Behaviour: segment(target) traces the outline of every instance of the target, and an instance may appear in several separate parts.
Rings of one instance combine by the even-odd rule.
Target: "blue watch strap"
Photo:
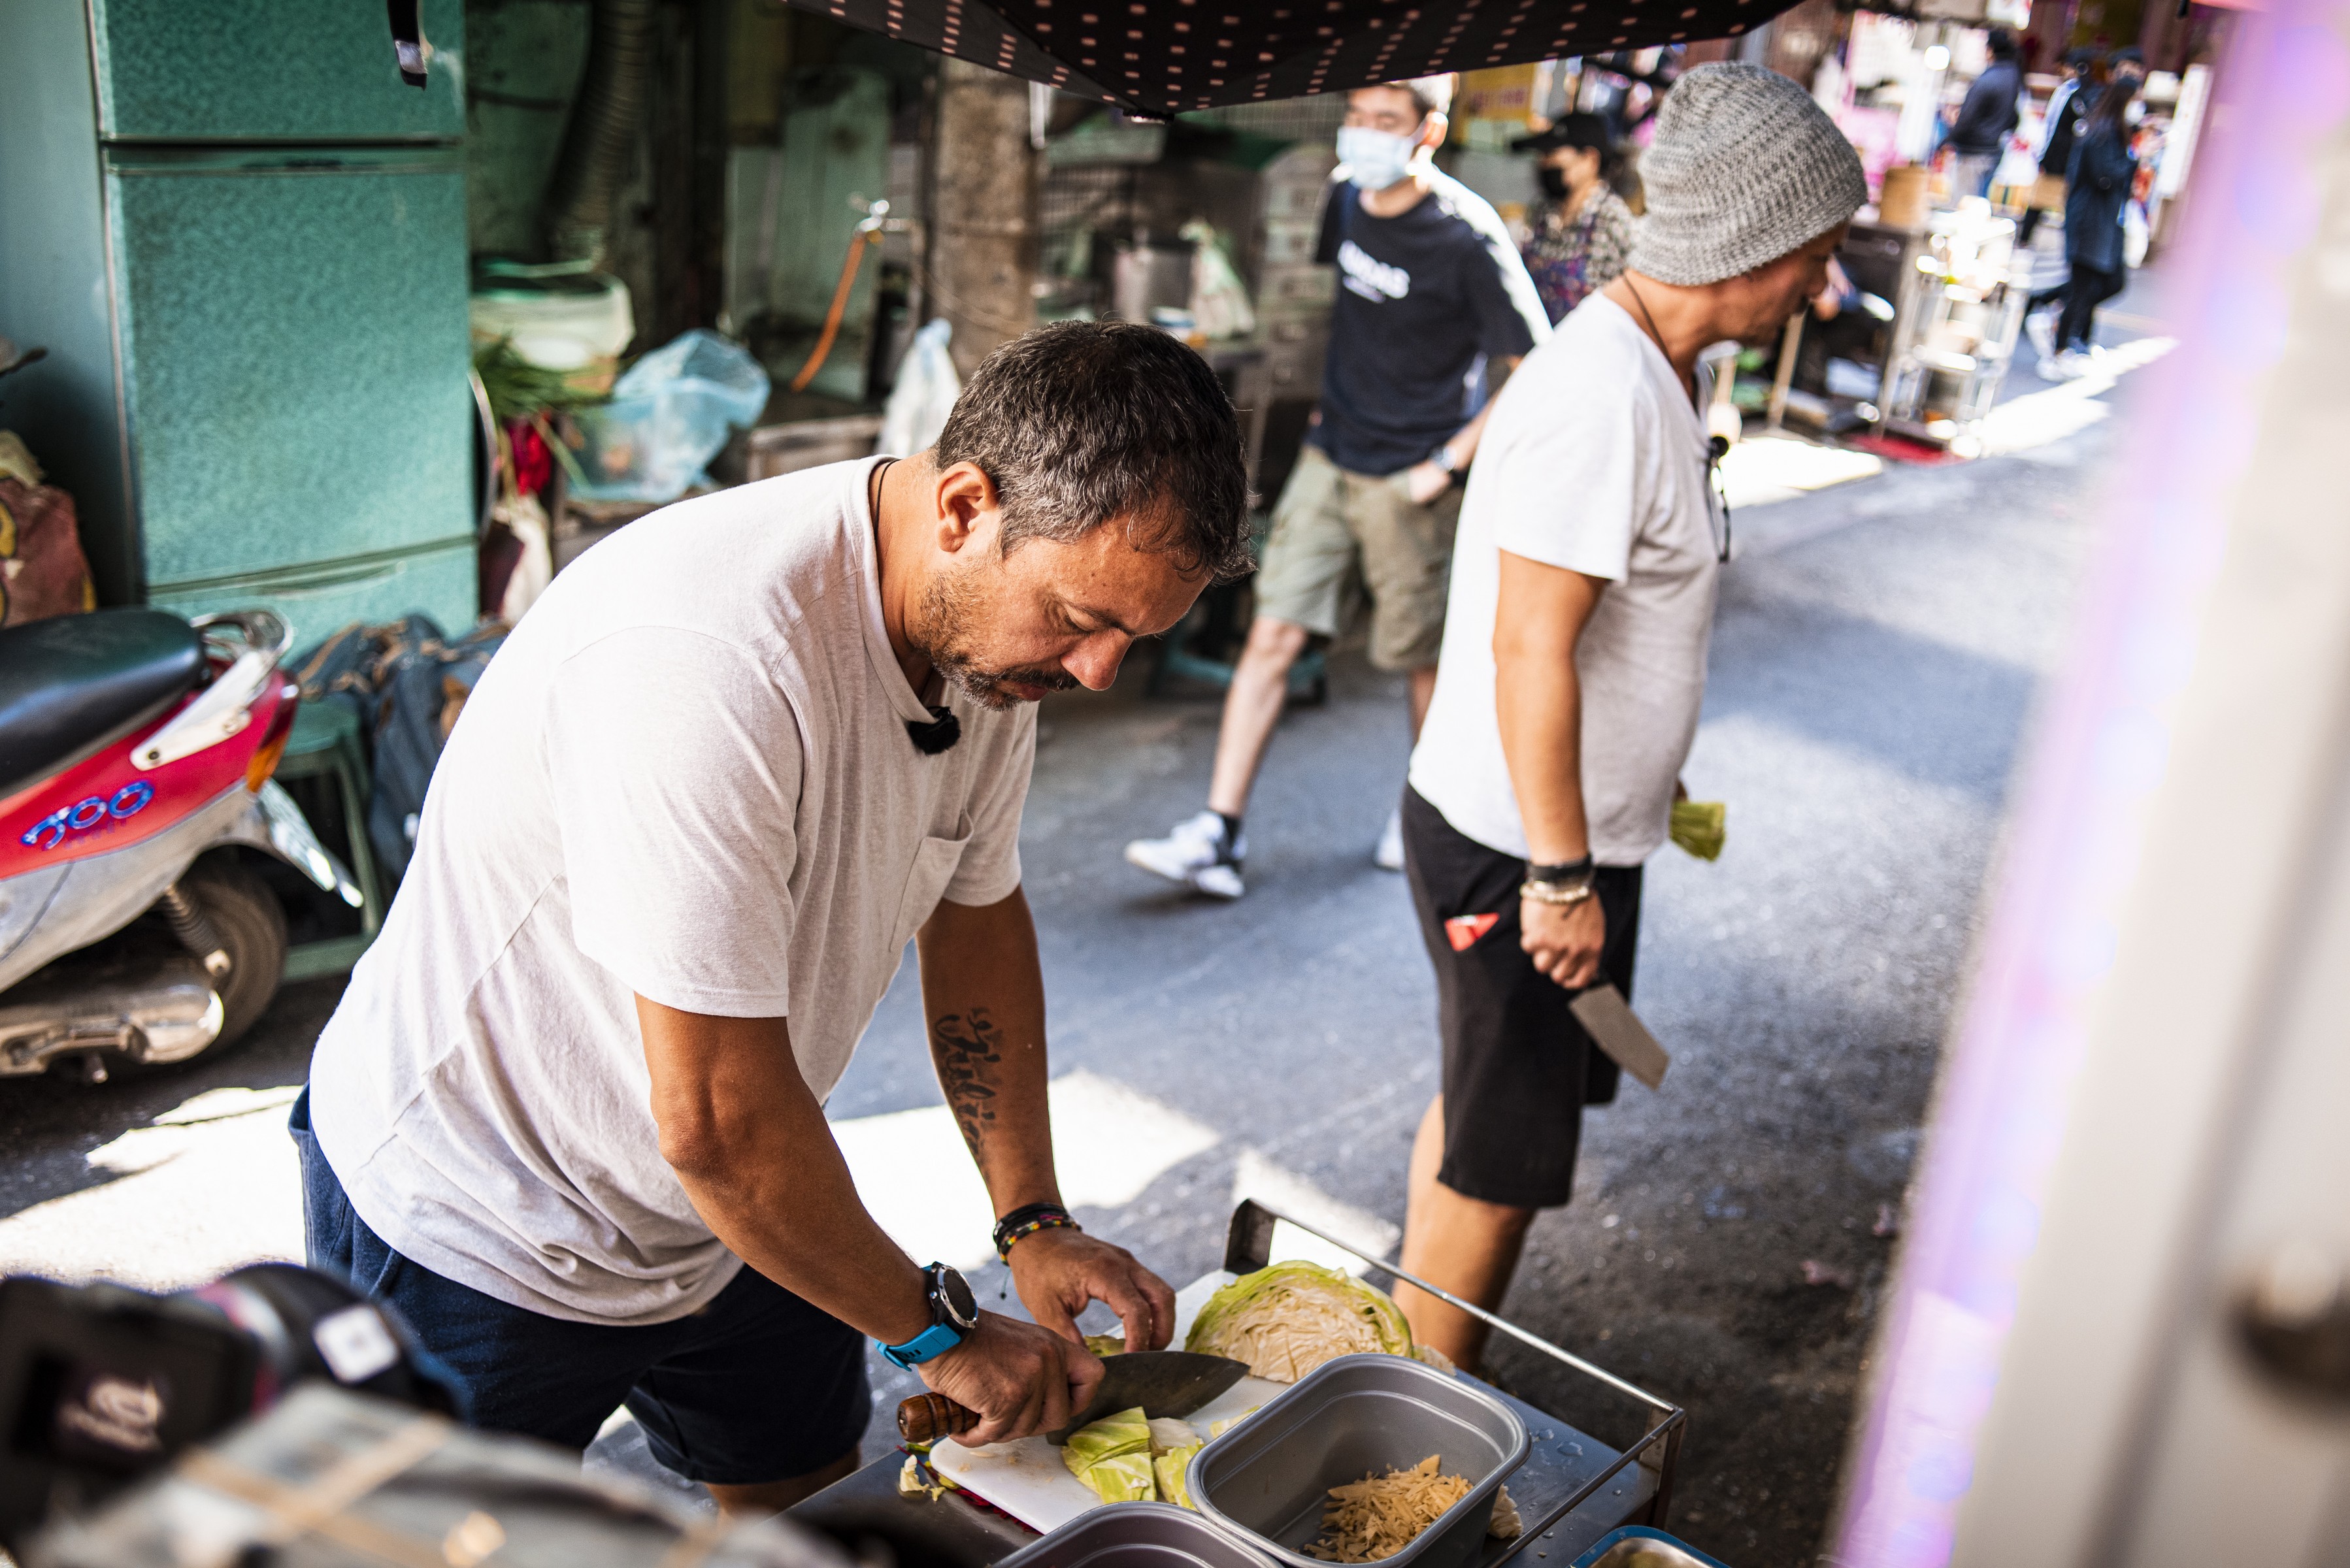
[[[961,1344],[964,1334],[951,1324],[937,1322],[911,1339],[898,1345],[877,1345],[880,1355],[901,1368],[908,1368],[932,1359]]]

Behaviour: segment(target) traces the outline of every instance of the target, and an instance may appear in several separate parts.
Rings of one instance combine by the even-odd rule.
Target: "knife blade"
[[[1048,1442],[1062,1447],[1072,1433],[1091,1422],[1139,1406],[1149,1418],[1188,1416],[1226,1391],[1248,1373],[1247,1365],[1226,1357],[1176,1351],[1123,1353],[1104,1357],[1105,1376],[1086,1406],[1068,1424],[1046,1435]],[[897,1412],[899,1435],[910,1442],[926,1442],[968,1431],[979,1423],[978,1414],[941,1394],[926,1393],[902,1400]]]

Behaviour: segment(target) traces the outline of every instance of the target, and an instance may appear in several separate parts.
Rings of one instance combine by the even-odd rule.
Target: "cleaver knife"
[[[1604,983],[1578,992],[1570,1002],[1570,1011],[1596,1044],[1625,1070],[1652,1091],[1659,1089],[1670,1062],[1666,1051],[1629,1007],[1622,993],[1611,983]]]
[[[1060,1447],[1073,1432],[1092,1422],[1139,1406],[1149,1418],[1188,1416],[1228,1390],[1248,1373],[1247,1364],[1226,1357],[1179,1351],[1122,1353],[1102,1357],[1106,1374],[1087,1406],[1066,1426],[1046,1435],[1048,1442]],[[925,1393],[905,1398],[899,1407],[897,1419],[900,1437],[910,1442],[928,1442],[965,1432],[979,1424],[979,1415],[940,1394]]]

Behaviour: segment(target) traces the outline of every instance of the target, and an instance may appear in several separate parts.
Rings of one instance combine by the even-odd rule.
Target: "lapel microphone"
[[[906,722],[905,728],[914,746],[925,755],[935,755],[945,752],[956,744],[961,735],[960,719],[946,706],[927,705],[933,718],[928,722]]]

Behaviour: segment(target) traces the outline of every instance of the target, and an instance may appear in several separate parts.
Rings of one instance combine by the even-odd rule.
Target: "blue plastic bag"
[[[614,385],[611,401],[578,410],[573,416],[584,441],[575,453],[578,468],[572,493],[586,500],[667,503],[698,483],[708,483],[702,468],[726,443],[733,427],[754,425],[766,406],[771,384],[765,369],[745,349],[714,332],[694,328],[639,359]]]

